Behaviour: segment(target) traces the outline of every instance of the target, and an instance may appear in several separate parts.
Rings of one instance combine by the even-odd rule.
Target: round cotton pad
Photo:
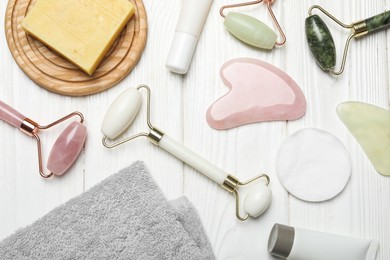
[[[310,202],[319,202],[328,200],[338,195],[345,187],[350,177],[351,171],[351,161],[348,152],[345,147],[338,138],[331,134],[322,130],[311,128],[307,128],[298,131],[285,140],[279,149],[276,161],[276,168],[278,177],[284,188],[294,196],[302,200]]]

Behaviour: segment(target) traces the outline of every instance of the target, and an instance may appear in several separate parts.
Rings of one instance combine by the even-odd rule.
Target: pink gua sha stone
[[[87,131],[84,125],[76,121],[74,121],[65,129],[57,139],[53,146],[48,159],[47,168],[54,174],[58,176],[66,172],[75,161],[79,155],[81,151],[86,139],[86,135]]]
[[[295,120],[300,118],[306,113],[306,100],[303,93],[295,81],[288,75],[278,68],[270,64],[256,59],[244,58],[238,58],[229,61],[224,64],[220,71],[221,78],[226,86],[230,89],[228,93],[223,96],[213,103],[208,110],[206,116],[208,124],[213,128],[221,130],[228,129],[242,125],[257,122],[285,120]]]

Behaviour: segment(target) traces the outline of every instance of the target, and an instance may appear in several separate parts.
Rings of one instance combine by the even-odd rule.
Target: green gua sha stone
[[[240,40],[250,45],[258,48],[267,49],[272,49],[276,42],[278,36],[271,28],[259,20],[247,15],[239,13],[231,12],[226,16],[224,23],[225,26],[230,33]]]
[[[373,105],[359,102],[345,102],[338,105],[337,112],[339,117],[359,143],[367,155],[373,165],[378,172],[383,175],[390,176],[390,111],[384,109]]]
[[[321,18],[317,15],[310,15],[306,20],[305,25],[306,35],[309,47],[316,61],[322,69],[326,71],[331,70],[335,67],[336,61],[336,54],[334,41],[330,32],[328,28]]]

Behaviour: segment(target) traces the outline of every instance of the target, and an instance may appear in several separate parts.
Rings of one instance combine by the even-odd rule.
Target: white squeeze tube
[[[170,71],[180,74],[186,74],[189,68],[197,43],[210,9],[213,0],[182,0],[182,6],[173,41],[172,42],[169,54],[167,59],[166,66]]]
[[[270,254],[288,260],[375,260],[377,251],[379,245],[378,241],[354,238],[304,229],[300,228],[292,227],[279,224],[275,224],[270,234],[268,245],[268,250]]]

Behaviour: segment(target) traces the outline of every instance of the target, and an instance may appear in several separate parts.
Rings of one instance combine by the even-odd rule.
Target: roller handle
[[[18,128],[22,125],[22,122],[27,118],[16,110],[0,100],[0,119],[1,119],[10,124]]]
[[[368,33],[372,33],[382,29],[385,29],[390,26],[390,11],[386,11],[386,12],[379,14],[369,18],[365,19],[365,22],[367,26]]]
[[[192,167],[198,171],[202,173],[215,182],[221,185],[223,184],[228,174],[221,169],[217,167],[191,150],[182,144],[176,141],[165,134],[164,134],[162,138],[159,142],[158,145],[165,150],[176,157]]]

